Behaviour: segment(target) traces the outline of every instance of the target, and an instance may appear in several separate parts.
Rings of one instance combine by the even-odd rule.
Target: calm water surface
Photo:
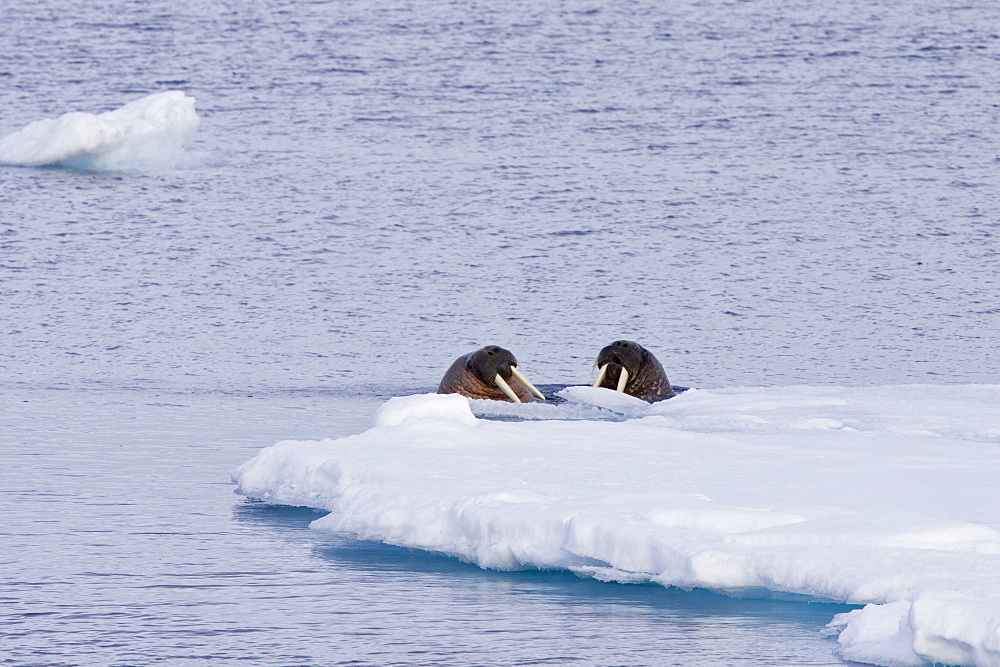
[[[606,342],[629,336],[654,349],[675,382],[686,386],[998,382],[1000,314],[998,285],[1000,40],[994,3],[919,0],[904,7],[861,0],[820,6],[810,2],[327,2],[65,3],[39,0],[0,5],[0,135],[69,111],[105,112],[148,93],[177,88],[196,97],[203,124],[185,164],[111,173],[0,167],[0,635],[4,664],[176,664],[245,659],[262,664],[519,664],[575,662],[598,665],[837,664],[831,641],[818,632],[840,607],[746,601],[656,588],[605,585],[555,573],[488,573],[444,558],[312,533],[310,512],[245,503],[231,494],[228,473],[260,448],[280,439],[334,437],[361,430],[385,397],[431,390],[455,356],[490,342],[508,346],[535,383],[586,383],[593,357]]]

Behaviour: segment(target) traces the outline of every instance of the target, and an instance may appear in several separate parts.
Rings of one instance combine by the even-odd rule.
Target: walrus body
[[[534,402],[533,393],[545,400],[544,396],[517,370],[517,361],[511,352],[497,346],[488,346],[458,358],[448,369],[441,381],[437,393],[457,393],[473,398],[515,402]]]
[[[621,340],[608,345],[600,351],[595,364],[600,370],[594,385],[620,391],[649,402],[654,402],[667,399],[676,395],[660,363],[651,352],[635,342]]]

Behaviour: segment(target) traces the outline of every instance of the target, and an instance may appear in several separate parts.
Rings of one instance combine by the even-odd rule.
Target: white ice
[[[266,449],[233,473],[239,493],[269,502],[330,510],[313,527],[451,555],[489,569],[561,568],[609,582],[655,582],[685,588],[701,587],[735,595],[771,595],[842,601],[865,606],[830,620],[843,658],[880,665],[963,664],[1000,666],[1000,386],[945,386],[744,388],[690,391],[652,406],[604,389],[571,387],[561,392],[567,403],[515,405],[439,394],[390,399],[377,413],[372,429],[358,435],[315,442],[284,441]]]
[[[112,111],[96,115],[83,112],[70,112],[56,118],[36,121],[19,130],[0,139],[0,164],[29,167],[54,166],[99,170],[118,170],[156,166],[175,166],[184,155],[184,144],[201,123],[195,109],[195,99],[179,91],[167,91],[149,95]]]

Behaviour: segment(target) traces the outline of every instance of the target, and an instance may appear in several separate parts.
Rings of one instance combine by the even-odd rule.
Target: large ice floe
[[[801,387],[692,390],[653,406],[606,389],[572,386],[560,392],[566,403],[517,405],[432,394],[389,399],[375,415],[373,428],[361,434],[314,442],[285,441],[265,449],[233,473],[240,493],[266,502],[329,509],[312,527],[445,554],[492,569],[561,568],[604,581],[710,589],[739,597],[765,595],[855,603],[860,608],[834,617],[829,626],[845,659],[882,665],[1000,665],[1000,386]]]
[[[151,167],[176,166],[184,160],[184,144],[201,123],[195,108],[195,99],[179,91],[167,91],[149,95],[109,112],[97,114],[76,111],[64,114],[54,119],[38,120],[0,139],[0,163],[16,166],[33,167],[49,166],[93,170],[122,170]]]

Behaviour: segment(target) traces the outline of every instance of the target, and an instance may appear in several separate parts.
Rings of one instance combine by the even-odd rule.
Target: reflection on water
[[[387,636],[398,630],[384,619],[391,609],[409,616],[408,628],[460,622],[464,638],[462,651],[514,659],[532,656],[531,663],[563,660],[599,664],[613,654],[625,664],[724,664],[735,660],[747,664],[844,664],[831,656],[832,641],[821,638],[823,626],[836,614],[851,609],[848,605],[737,599],[701,590],[688,591],[651,585],[620,585],[579,578],[564,571],[489,572],[447,556],[306,530],[309,524],[323,514],[308,508],[277,507],[245,501],[233,508],[236,521],[256,524],[258,529],[282,535],[282,539],[313,544],[312,555],[352,584],[352,593],[362,592],[360,601],[352,595],[342,598],[342,613],[363,613],[368,620],[379,620],[367,630],[377,636]],[[512,652],[510,642],[516,642],[519,649]]]

